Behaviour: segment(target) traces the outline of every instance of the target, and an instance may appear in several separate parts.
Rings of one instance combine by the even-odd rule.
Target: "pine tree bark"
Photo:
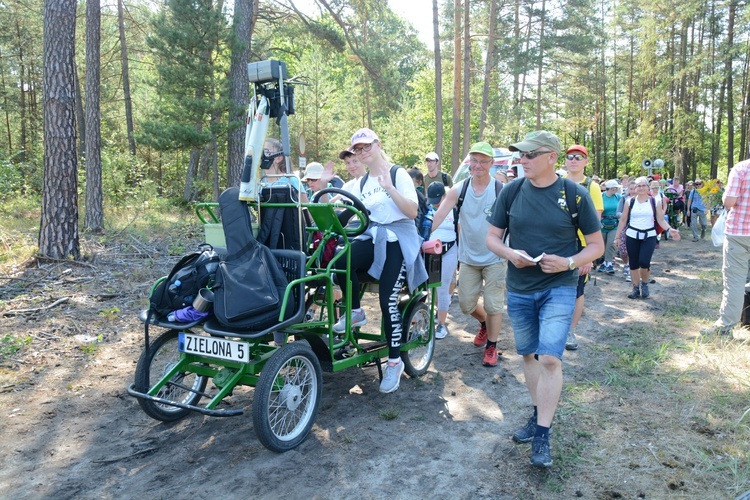
[[[258,0],[236,0],[235,5],[232,49],[229,76],[230,93],[227,162],[227,186],[234,186],[239,185],[244,159],[244,145],[246,110],[249,100],[249,86],[247,68],[249,61],[251,39],[256,19],[258,4]]]
[[[452,140],[451,163],[451,172],[455,172],[460,164],[461,158],[460,144],[461,96],[462,96],[461,89],[461,0],[454,0],[454,67],[453,90]]]
[[[471,58],[470,15],[470,0],[464,0],[464,22],[463,31],[464,37],[463,48],[464,46],[463,57],[464,61],[463,66],[463,146],[462,151],[465,152],[470,149],[471,133],[471,124],[470,109],[471,100],[470,93],[471,87],[470,82]]]
[[[490,8],[489,31],[488,47],[484,75],[484,81],[480,114],[479,137],[480,142],[484,140],[484,130],[486,126],[487,118],[487,109],[489,105],[489,100],[490,84],[492,80],[495,49],[497,6],[498,0],[490,0]]]
[[[87,0],[86,7],[86,149],[85,167],[86,171],[86,201],[85,228],[94,232],[100,232],[104,229],[101,151],[100,90],[100,64],[101,12],[100,0]]]
[[[124,11],[123,0],[118,0],[117,4],[118,10],[118,22],[120,45],[123,91],[125,107],[126,123],[129,151],[131,156],[136,156],[136,146],[134,134],[134,123],[132,107],[132,101],[130,88],[128,55],[125,32]]]
[[[435,150],[441,160],[443,157],[442,153],[443,139],[443,114],[442,91],[442,62],[440,46],[439,25],[439,19],[438,0],[433,0],[433,10],[434,54],[435,76],[435,105],[436,141]]]
[[[39,240],[39,255],[57,259],[80,258],[78,227],[77,172],[75,110],[75,46],[76,0],[46,0],[44,8],[44,55],[44,179]]]
[[[733,51],[734,29],[737,1],[735,0],[729,0],[729,12],[727,30],[727,44],[725,64],[726,70],[726,82],[727,88],[726,92],[727,106],[727,158],[728,170],[732,168],[734,164],[734,115],[733,92]],[[711,176],[715,178],[716,174]]]

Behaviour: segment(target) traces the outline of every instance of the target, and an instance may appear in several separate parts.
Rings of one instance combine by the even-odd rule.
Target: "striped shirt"
[[[728,213],[726,224],[726,234],[736,236],[750,236],[750,160],[746,160],[735,165],[730,171],[727,184],[724,195],[731,197],[737,197],[737,201],[733,208]]]

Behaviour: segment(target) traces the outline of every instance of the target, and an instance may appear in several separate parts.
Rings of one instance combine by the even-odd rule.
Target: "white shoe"
[[[399,386],[401,377],[405,367],[403,362],[400,358],[397,364],[393,365],[389,362],[386,363],[385,372],[382,381],[381,380],[379,391],[382,393],[391,393],[397,390]]]
[[[438,339],[442,339],[446,337],[449,333],[448,328],[444,325],[438,325],[435,330],[435,338]]]
[[[364,310],[360,308],[352,310],[351,318],[352,320],[352,328],[359,327],[365,325],[367,321]],[[335,324],[332,328],[335,333],[344,333],[346,330],[346,316],[344,313]]]

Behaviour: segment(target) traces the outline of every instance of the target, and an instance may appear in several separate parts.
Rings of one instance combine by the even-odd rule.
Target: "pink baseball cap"
[[[362,143],[365,144],[370,144],[376,141],[379,141],[379,138],[375,132],[368,128],[362,128],[353,134],[351,141],[351,146]]]

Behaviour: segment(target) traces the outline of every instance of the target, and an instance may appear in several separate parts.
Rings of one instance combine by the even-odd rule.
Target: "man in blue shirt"
[[[701,179],[696,179],[694,183],[694,188],[690,193],[687,200],[687,209],[691,215],[691,222],[690,226],[693,236],[693,242],[698,242],[698,225],[700,224],[701,229],[699,238],[704,239],[707,225],[706,211],[706,207],[701,195],[698,191],[700,189],[705,185]]]

